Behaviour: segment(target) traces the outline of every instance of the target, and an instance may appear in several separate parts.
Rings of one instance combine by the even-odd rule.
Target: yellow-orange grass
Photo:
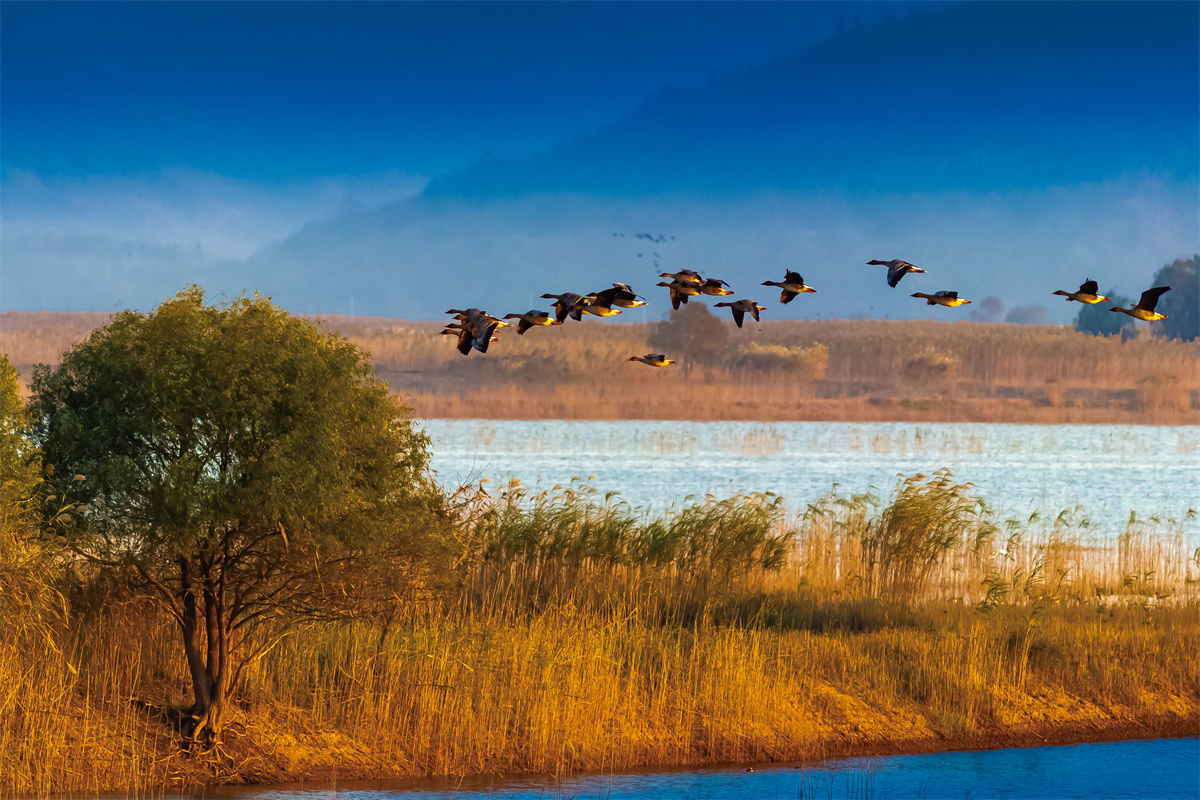
[[[474,602],[411,610],[385,633],[365,622],[302,628],[253,665],[241,690],[237,723],[260,740],[262,758],[223,761],[224,777],[271,775],[271,763],[303,770],[307,758],[362,759],[388,774],[407,775],[615,768],[651,764],[688,764],[819,755],[848,741],[892,743],[1042,724],[1195,714],[1200,705],[1200,627],[1186,522],[1136,523],[1118,540],[1093,544],[1070,517],[1033,523],[1008,545],[1016,560],[998,560],[1008,574],[1042,560],[1047,566],[1044,589],[982,614],[972,609],[981,576],[997,570],[993,557],[964,546],[943,563],[926,598],[913,607],[886,606],[862,596],[856,574],[862,505],[850,502],[806,515],[790,562],[781,574],[759,573],[710,596],[691,622],[681,622],[694,595],[671,591],[672,571],[629,568],[583,571],[547,605],[529,605],[516,568],[475,567],[466,584],[480,590]],[[188,683],[173,624],[135,603],[73,615],[49,587],[53,577],[40,553],[10,534],[4,544],[6,588],[0,618],[0,791],[5,795],[163,787],[196,778],[195,765],[178,755],[175,735],[139,700],[186,706]],[[335,731],[353,747],[303,747],[313,730]],[[1166,606],[1150,607],[1149,595],[1173,594]],[[1118,594],[1098,606],[1096,594]]]

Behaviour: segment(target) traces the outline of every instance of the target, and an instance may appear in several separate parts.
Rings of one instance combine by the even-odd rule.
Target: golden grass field
[[[653,368],[626,360],[648,352],[647,339],[656,323],[619,323],[586,319],[517,336],[512,328],[501,330],[489,353],[461,357],[437,323],[330,315],[323,321],[371,353],[377,370],[422,418],[947,421],[1050,423],[1193,424],[1200,420],[1200,352],[1195,344],[1145,336],[1123,343],[1119,337],[1094,337],[1066,328],[964,322],[859,320],[767,321],[738,330],[729,323],[729,351],[712,366]],[[102,313],[0,312],[0,346],[27,381],[35,363],[55,363],[62,351],[108,318]]]
[[[116,592],[101,606],[90,603],[86,592],[70,605],[52,587],[64,566],[47,551],[19,543],[20,517],[4,517],[0,606],[0,795],[89,794],[105,790],[152,792],[198,783],[536,771],[611,770],[640,766],[756,761],[1193,732],[1200,716],[1199,554],[1188,550],[1193,520],[1133,521],[1117,540],[1097,542],[1078,513],[1006,525],[976,517],[918,584],[871,582],[863,556],[872,510],[861,498],[827,498],[798,515],[770,496],[749,495],[701,504],[689,515],[650,520],[576,485],[535,497],[512,484],[497,494],[459,493],[456,504],[461,552],[457,589],[436,603],[400,608],[391,620],[309,626],[280,641],[246,674],[224,744],[207,753],[182,753],[166,714],[189,703],[189,685],[173,623],[141,599]],[[775,554],[784,557],[778,572],[765,567]]]

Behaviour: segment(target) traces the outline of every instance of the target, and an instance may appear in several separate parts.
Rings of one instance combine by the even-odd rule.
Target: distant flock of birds
[[[477,308],[447,310],[453,318],[441,334],[457,336],[457,349],[465,357],[474,349],[486,354],[499,328],[512,326],[504,320],[515,319],[518,336],[536,326],[561,325],[569,318],[580,322],[584,314],[607,318],[622,313],[622,309],[643,306],[648,302],[626,283],[614,283],[611,288],[585,295],[568,292],[560,294],[542,294],[540,298],[554,300],[554,314],[534,309],[521,314],[506,314],[502,319]],[[735,293],[726,281],[715,278],[704,278],[695,270],[684,269],[674,273],[661,273],[659,277],[672,279],[656,285],[668,289],[673,310],[686,305],[692,296],[729,296]],[[1154,310],[1160,296],[1172,287],[1164,286],[1147,289],[1133,309],[1114,307],[1109,309],[1143,321],[1159,321],[1168,317]],[[782,281],[765,281],[760,285],[777,287],[781,290],[780,302],[785,305],[802,293],[816,293],[797,272],[787,271]],[[750,299],[715,303],[714,307],[728,307],[737,326],[741,328],[746,314],[750,314],[757,323],[765,307]],[[887,284],[894,288],[906,274],[928,272],[904,260],[894,259],[889,261],[871,260],[866,264],[887,266]],[[1098,294],[1098,283],[1088,278],[1075,293],[1058,290],[1053,293],[1081,303],[1092,305],[1111,300]],[[928,305],[954,307],[970,304],[970,300],[959,297],[958,292],[944,290],[929,294],[917,292],[910,296],[924,299]],[[677,363],[665,355],[652,353],[641,356],[631,356],[628,360],[659,367]]]

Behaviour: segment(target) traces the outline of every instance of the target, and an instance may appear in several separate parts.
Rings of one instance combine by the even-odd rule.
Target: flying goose
[[[569,316],[576,321],[580,321],[583,307],[589,301],[585,296],[570,292],[561,294],[542,294],[541,299],[555,299],[556,320],[561,323]]]
[[[816,290],[806,285],[803,278],[797,272],[791,271],[786,271],[784,280],[779,282],[773,281],[766,281],[761,284],[765,286],[773,286],[781,289],[781,303],[786,305],[800,293],[815,293]]]
[[[742,299],[737,301],[716,303],[713,307],[727,307],[731,309],[737,327],[742,328],[744,316],[748,312],[756,321],[760,321],[759,311],[765,310],[766,307],[758,305],[755,301],[747,299]]]
[[[505,322],[476,307],[464,310],[452,309],[446,313],[454,314],[459,323],[460,330],[458,335],[457,348],[462,355],[469,355],[472,348],[486,354],[489,344],[495,340],[493,333],[500,327],[509,327],[510,323]],[[452,332],[453,323],[446,329]]]
[[[627,360],[641,362],[648,365],[656,367],[660,367],[676,363],[676,361],[669,359],[663,354],[647,354],[643,356],[632,356]]]
[[[957,291],[939,291],[931,295],[919,292],[910,295],[913,297],[925,298],[927,305],[940,305],[948,307],[954,307],[971,303],[971,301],[959,298]]]
[[[690,269],[684,269],[676,273],[661,273],[659,277],[671,278],[676,281],[684,282],[699,285],[704,283],[704,280],[698,272]]]
[[[1067,301],[1076,301],[1087,304],[1096,304],[1102,302],[1109,301],[1109,298],[1098,294],[1098,282],[1088,279],[1081,284],[1077,292],[1067,292],[1063,290],[1057,290],[1052,294],[1066,297]]]
[[[517,325],[517,331],[518,335],[522,335],[532,327],[539,326],[560,325],[564,323],[550,316],[548,312],[537,310],[531,310],[523,314],[509,314],[505,315],[504,319],[519,319],[520,321]]]
[[[700,288],[702,294],[713,296],[726,296],[734,294],[728,283],[722,280],[713,278],[706,278]]]
[[[588,295],[592,305],[606,307],[618,306],[624,308],[632,308],[647,305],[645,299],[635,293],[628,284],[620,283],[614,283],[612,288]]]
[[[1138,303],[1131,309],[1125,309],[1118,307],[1112,307],[1110,311],[1123,313],[1136,319],[1144,321],[1155,321],[1167,319],[1168,315],[1155,312],[1155,308],[1161,295],[1170,290],[1169,286],[1150,288],[1142,293]]]
[[[908,262],[898,259],[894,259],[889,261],[873,260],[866,262],[869,265],[883,265],[888,267],[887,281],[889,286],[895,288],[900,280],[908,273],[925,273],[927,271]]]
[[[688,301],[689,297],[701,294],[701,290],[699,284],[686,281],[674,280],[670,283],[664,282],[660,282],[655,285],[669,288],[672,305],[673,309],[678,309],[682,305],[686,305]]]

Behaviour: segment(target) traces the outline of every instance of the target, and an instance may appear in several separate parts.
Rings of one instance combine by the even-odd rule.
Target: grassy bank
[[[400,606],[386,620],[307,626],[278,641],[243,675],[234,722],[219,748],[182,753],[172,715],[191,701],[174,625],[144,599],[114,586],[97,586],[59,554],[22,542],[19,517],[5,518],[0,630],[0,790],[7,794],[77,793],[201,783],[526,771],[601,770],[652,764],[693,764],[1051,741],[1185,730],[1200,719],[1200,630],[1193,521],[1133,520],[1118,539],[1096,542],[1079,510],[1048,519],[1001,521],[949,480],[915,481],[885,504],[874,497],[826,498],[798,511],[765,494],[713,500],[654,518],[577,484],[533,496],[514,484],[491,496],[476,490],[455,498],[461,554],[457,590],[434,603]]]
[[[1195,424],[1200,414],[1200,359],[1195,344],[1149,337],[1123,342],[1118,336],[1094,337],[1067,328],[964,322],[860,320],[770,321],[738,330],[727,323],[727,337],[709,360],[658,371],[626,360],[651,349],[656,323],[619,323],[590,320],[518,336],[507,328],[487,356],[460,357],[438,324],[380,318],[329,316],[326,323],[369,352],[380,375],[405,393],[417,417],[527,419],[844,420],[856,421]],[[0,312],[0,346],[23,375],[36,363],[55,363],[61,351],[107,319],[96,313]]]

